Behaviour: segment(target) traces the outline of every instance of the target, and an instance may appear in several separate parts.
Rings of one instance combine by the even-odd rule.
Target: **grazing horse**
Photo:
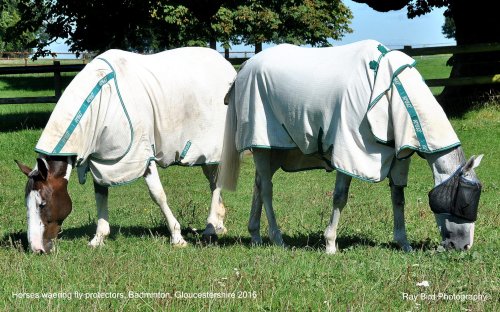
[[[223,100],[236,74],[233,66],[214,50],[205,48],[181,48],[146,56],[118,50],[110,50],[98,56],[83,69],[71,82],[58,102],[35,148],[39,154],[34,170],[19,162],[18,166],[28,178],[26,189],[26,201],[28,221],[28,241],[33,252],[49,252],[64,220],[72,211],[72,204],[67,187],[71,171],[76,166],[80,183],[85,183],[87,171],[91,172],[93,178],[98,218],[96,234],[89,244],[94,247],[103,244],[105,237],[111,232],[108,220],[108,187],[131,182],[143,176],[151,196],[166,217],[173,246],[185,246],[186,242],[181,235],[181,227],[167,204],[167,198],[160,181],[157,166],[166,167],[172,165],[192,166],[200,164],[209,182],[212,195],[211,207],[205,234],[225,233],[223,218],[225,210],[215,182],[217,167],[221,155],[226,107]]]
[[[406,235],[404,216],[404,194],[411,156],[415,151],[427,160],[433,172],[435,187],[429,194],[429,201],[442,235],[442,243],[446,248],[469,249],[472,245],[481,185],[474,171],[481,161],[482,155],[467,162],[458,139],[445,114],[414,67],[414,60],[399,51],[390,51],[377,41],[367,40],[343,46],[327,48],[303,48],[285,44],[265,50],[247,61],[240,70],[226,98],[228,108],[223,151],[217,186],[234,191],[239,173],[240,153],[248,148],[252,151],[256,169],[253,199],[248,227],[253,244],[261,244],[260,221],[263,204],[268,219],[270,240],[276,245],[285,246],[274,215],[272,197],[272,178],[277,169],[292,171],[322,168],[328,171],[337,170],[333,199],[333,212],[324,234],[328,253],[336,253],[337,229],[341,212],[347,203],[349,187],[352,177],[376,183],[389,176],[394,217],[394,240],[406,251],[412,250]]]

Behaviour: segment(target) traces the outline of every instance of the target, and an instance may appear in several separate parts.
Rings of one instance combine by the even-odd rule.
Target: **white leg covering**
[[[103,245],[105,239],[110,233],[110,227],[108,221],[108,187],[101,186],[95,183],[94,182],[94,186],[96,205],[97,209],[98,219],[96,233],[93,239],[89,242],[89,246],[96,247]]]
[[[212,194],[211,205],[209,215],[207,219],[207,224],[203,236],[205,240],[209,239],[209,241],[212,237],[216,239],[217,235],[228,233],[223,223],[226,211],[222,200],[221,193],[221,189],[216,187],[217,165],[202,165],[203,172],[206,177],[209,182],[210,189]]]
[[[167,198],[160,180],[155,162],[152,160],[145,174],[145,180],[149,190],[150,195],[153,200],[161,209],[164,215],[167,220],[168,227],[171,234],[171,244],[176,247],[183,247],[187,245],[187,242],[183,238],[181,234],[181,227],[179,223],[174,216],[167,203]]]
[[[336,176],[335,188],[334,192],[333,201],[333,209],[329,224],[326,229],[324,233],[325,238],[326,242],[326,251],[328,254],[332,254],[336,253],[337,249],[336,243],[337,231],[340,215],[342,210],[345,206],[347,202],[349,189],[352,178],[349,176],[337,171]]]

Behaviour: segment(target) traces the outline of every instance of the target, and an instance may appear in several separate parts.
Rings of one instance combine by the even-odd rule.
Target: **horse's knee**
[[[333,196],[333,201],[334,207],[337,207],[342,208],[347,204],[348,196],[348,191],[344,189],[340,191],[335,191],[334,198]]]
[[[272,196],[273,183],[272,182],[270,179],[260,179],[259,184],[256,184],[256,186],[258,190],[259,195],[263,198],[267,197]]]
[[[391,195],[393,203],[399,205],[405,205],[405,199],[404,190],[405,186],[395,185],[391,182],[390,189],[391,187]]]
[[[149,193],[152,199],[158,204],[162,203],[166,201],[166,195],[164,191],[161,187],[149,187]]]

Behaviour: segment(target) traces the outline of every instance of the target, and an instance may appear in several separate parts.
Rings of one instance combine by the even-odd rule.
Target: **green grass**
[[[443,55],[416,56],[413,57],[417,63],[416,67],[417,69],[425,79],[448,78],[451,71],[451,67],[446,65],[446,63],[451,56],[452,55]],[[443,91],[444,87],[433,87],[430,88],[434,95],[439,95]]]
[[[54,96],[54,81],[53,74],[49,73],[44,73],[42,74],[27,74],[5,75],[0,75],[0,97],[6,98],[11,97],[24,97],[47,96]],[[0,60],[0,68],[8,66],[24,66],[26,62],[22,59],[12,59],[10,60]],[[39,59],[41,60],[34,61],[28,60],[26,65],[30,66],[37,65],[53,65],[53,60]],[[66,73],[61,73],[62,86],[66,86],[73,79],[76,73]],[[60,60],[60,64],[81,64],[82,60]]]
[[[143,181],[111,189],[109,206],[112,233],[103,248],[91,249],[86,245],[95,231],[95,207],[91,182],[80,186],[75,173],[71,178],[69,190],[73,200],[74,210],[65,222],[54,254],[41,256],[26,252],[26,215],[24,205],[24,186],[26,179],[16,166],[13,158],[32,165],[35,157],[33,150],[52,105],[0,105],[0,276],[0,311],[48,310],[55,311],[97,310],[110,311],[198,311],[202,310],[247,311],[343,311],[421,311],[497,311],[499,307],[499,213],[500,203],[498,173],[500,169],[500,108],[492,104],[451,121],[467,155],[484,153],[485,157],[477,172],[484,185],[480,205],[474,247],[470,252],[436,252],[440,238],[427,202],[427,193],[432,187],[432,174],[426,162],[414,155],[406,196],[406,213],[408,236],[416,252],[403,253],[392,245],[392,212],[387,182],[374,184],[353,180],[348,204],[341,218],[338,236],[339,254],[325,255],[322,235],[331,213],[331,194],[336,174],[319,171],[292,173],[278,172],[274,179],[274,199],[277,218],[286,242],[291,248],[286,250],[266,244],[262,247],[251,248],[246,226],[250,207],[254,167],[250,157],[245,157],[237,193],[223,194],[228,211],[226,225],[229,231],[216,246],[203,246],[196,235],[185,235],[190,244],[186,249],[175,249],[170,246],[168,232],[159,208],[151,201]],[[183,227],[203,228],[208,211],[210,193],[200,168],[171,167],[160,172],[169,203]],[[407,300],[402,294],[486,295],[486,300]],[[215,299],[178,298],[179,292],[194,294],[233,294],[241,298]],[[71,299],[29,299],[22,296],[49,294],[72,295]],[[167,298],[145,298],[145,293],[169,293]],[[85,298],[86,296],[121,296],[125,298]],[[424,289],[415,285],[425,280],[431,284]],[[263,215],[262,233],[266,236],[266,221]],[[133,296],[142,293],[144,298],[129,298],[129,291]]]

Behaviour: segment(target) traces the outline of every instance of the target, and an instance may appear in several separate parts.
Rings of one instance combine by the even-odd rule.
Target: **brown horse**
[[[29,178],[26,187],[26,201],[28,221],[28,238],[31,249],[35,252],[49,252],[63,222],[73,209],[67,186],[72,169],[77,168],[80,184],[85,182],[87,171],[93,176],[98,218],[96,234],[89,244],[94,247],[101,245],[110,231],[108,220],[108,187],[131,182],[144,177],[152,199],[159,205],[167,220],[173,246],[186,246],[186,241],[182,238],[180,225],[167,204],[167,198],[160,181],[157,166],[166,167],[173,165],[189,166],[200,165],[209,182],[212,195],[211,207],[204,235],[208,236],[225,232],[223,221],[225,210],[215,180],[217,168],[221,155],[226,109],[223,100],[236,73],[231,64],[215,51],[207,48],[182,48],[145,56],[117,50],[110,50],[99,56],[85,67],[70,84],[57,104],[35,148],[38,153],[35,169],[18,162],[19,169]]]

